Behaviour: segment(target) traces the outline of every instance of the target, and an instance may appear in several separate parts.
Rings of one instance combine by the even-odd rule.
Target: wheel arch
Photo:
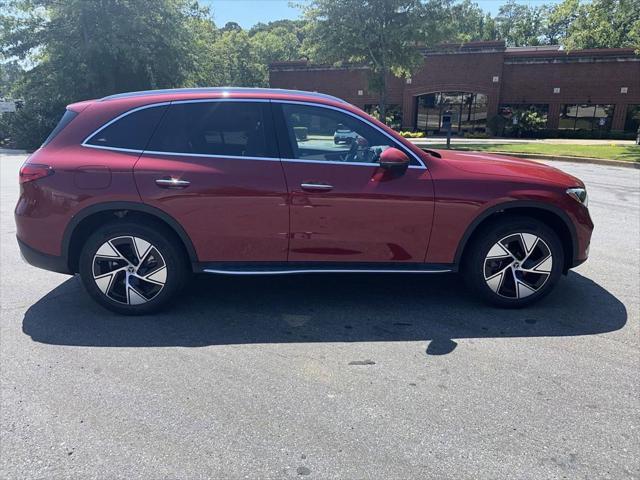
[[[169,229],[181,243],[192,265],[198,261],[196,251],[190,238],[181,225],[171,216],[162,210],[145,204],[119,201],[115,202],[108,202],[92,205],[82,210],[74,216],[65,230],[62,242],[62,253],[68,265],[70,272],[78,273],[78,262],[80,254],[80,247],[82,240],[86,239],[94,226],[99,225],[106,221],[125,218],[129,216],[144,217]]]
[[[531,217],[543,222],[555,231],[560,239],[565,255],[563,272],[566,273],[573,264],[578,247],[577,233],[572,222],[566,213],[559,208],[552,205],[534,201],[513,201],[496,205],[485,210],[474,219],[465,232],[457,248],[455,258],[455,264],[461,266],[465,253],[469,250],[465,247],[473,244],[474,236],[480,232],[484,227],[499,220],[502,215],[519,215]]]

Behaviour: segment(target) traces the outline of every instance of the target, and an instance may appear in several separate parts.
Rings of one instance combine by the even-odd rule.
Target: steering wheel
[[[351,141],[349,150],[345,157],[345,161],[351,162],[357,160],[358,145],[357,138],[355,138]]]

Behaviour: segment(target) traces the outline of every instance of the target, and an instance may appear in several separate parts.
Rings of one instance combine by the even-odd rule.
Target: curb
[[[538,154],[517,153],[493,151],[494,152],[481,152],[483,153],[487,153],[503,155],[526,159],[555,161],[566,162],[592,164],[640,169],[640,162],[635,162],[616,160],[611,160],[587,157],[581,157],[561,156]]]
[[[10,155],[25,154],[30,153],[26,150],[16,149],[0,148],[0,155]]]

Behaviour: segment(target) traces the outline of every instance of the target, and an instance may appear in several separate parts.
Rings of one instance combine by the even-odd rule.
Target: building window
[[[535,112],[545,123],[545,127],[548,120],[548,116],[549,104],[500,104],[499,111],[500,115],[513,124],[515,118],[516,123],[521,119],[524,114],[528,112]]]
[[[402,121],[402,110],[401,105],[397,104],[390,104],[386,106],[386,117],[387,117],[384,121],[380,119],[379,108],[379,104],[364,104],[364,111],[370,115],[386,124],[392,128],[396,130],[401,129]]]
[[[624,131],[627,132],[636,133],[640,127],[640,105],[628,105],[627,109],[626,116]]]
[[[573,130],[600,131],[606,131],[610,130],[614,111],[614,106],[609,104],[562,104],[560,110],[559,129]]]
[[[487,116],[487,96],[480,93],[458,92],[437,92],[418,96],[417,101],[417,109],[415,126],[417,130],[429,131],[436,133],[442,133],[442,117],[444,113],[451,113],[452,131],[460,134],[466,131],[485,131]]]

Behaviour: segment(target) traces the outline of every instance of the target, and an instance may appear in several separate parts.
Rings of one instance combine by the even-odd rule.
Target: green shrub
[[[470,131],[464,133],[464,137],[467,138],[489,138],[489,134],[485,132],[477,131]]]
[[[400,131],[398,132],[402,137],[407,138],[423,138],[425,137],[425,133],[420,131],[413,132],[409,131]]]
[[[531,110],[515,113],[510,121],[516,121],[516,123],[511,123],[507,125],[505,129],[508,135],[520,137],[533,134],[535,132],[542,130],[546,124],[546,119],[537,111]]]

